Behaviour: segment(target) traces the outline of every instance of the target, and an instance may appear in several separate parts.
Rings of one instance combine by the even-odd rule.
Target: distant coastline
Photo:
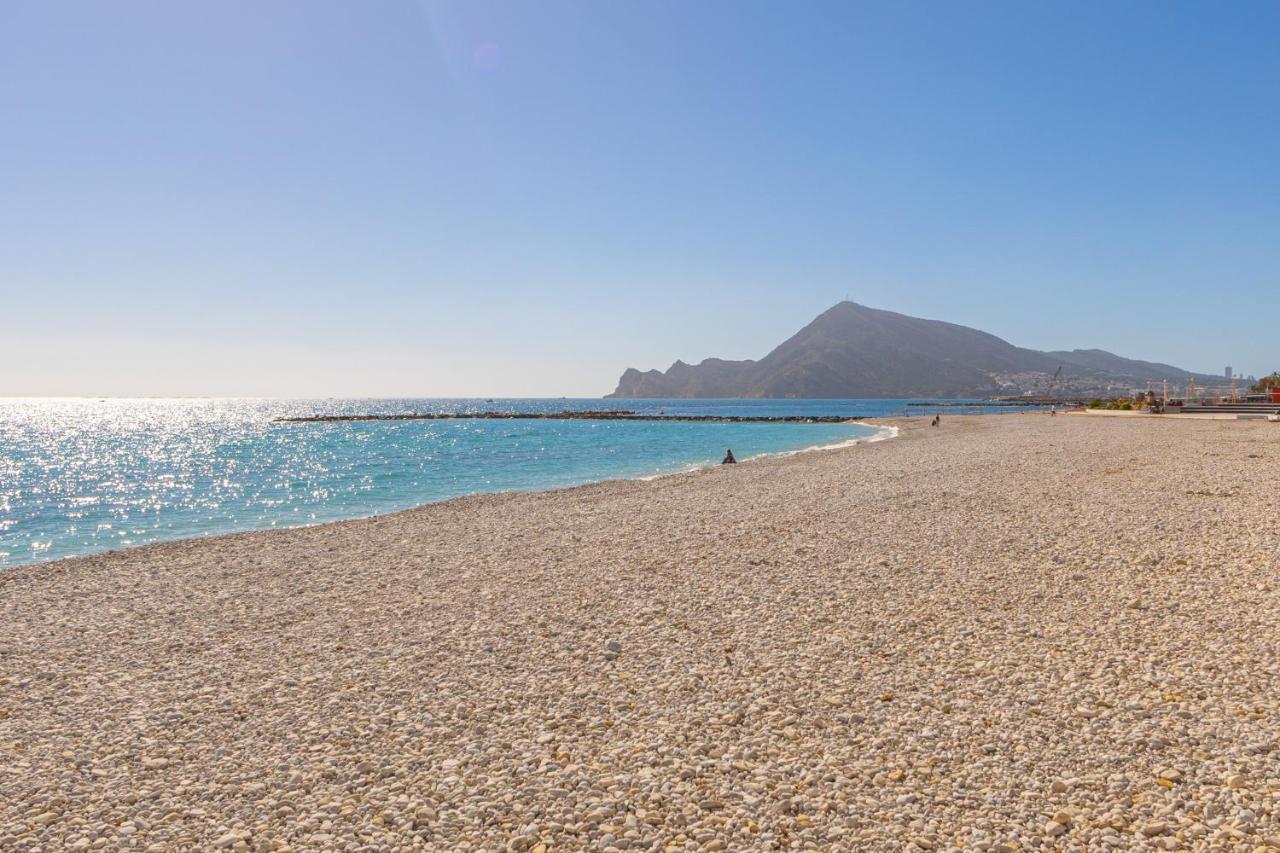
[[[1107,396],[1154,382],[1195,383],[1202,388],[1223,384],[1223,376],[1193,373],[1171,365],[1122,357],[1103,350],[1040,351],[1017,346],[988,333],[956,324],[908,316],[844,301],[832,307],[758,361],[709,358],[693,366],[677,359],[666,371],[626,369],[609,399],[741,397],[745,398],[970,397],[1068,394],[1085,398]]]

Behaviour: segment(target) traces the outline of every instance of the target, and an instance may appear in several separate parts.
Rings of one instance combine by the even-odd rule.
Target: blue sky
[[[1216,373],[1227,363],[1256,374],[1280,367],[1280,3],[640,2],[75,2],[7,0],[0,12],[0,394],[431,395],[598,395],[610,391],[623,367],[667,367],[675,358],[758,357],[839,299],[975,326],[1027,347],[1096,347]]]

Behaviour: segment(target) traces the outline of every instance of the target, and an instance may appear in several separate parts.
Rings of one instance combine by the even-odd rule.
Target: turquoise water
[[[295,424],[273,424],[274,417],[318,413],[508,410],[545,411],[623,406],[647,412],[757,414],[833,411],[831,402],[771,401],[427,400],[361,401],[0,399],[0,568],[172,539],[362,517],[472,493],[555,488],[614,478],[651,476],[718,461],[729,446],[740,459],[872,436],[872,427],[823,424],[747,424],[542,420],[478,420]]]

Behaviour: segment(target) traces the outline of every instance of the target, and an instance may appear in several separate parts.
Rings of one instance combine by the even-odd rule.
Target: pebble
[[[694,474],[541,493],[474,496],[375,519],[159,545],[3,572],[0,599],[0,850],[520,850],[948,850],[1257,849],[1280,835],[1276,805],[1280,667],[1275,480],[1242,451],[1280,459],[1280,431],[1274,424],[1008,415],[953,419],[940,431],[902,419],[895,441],[753,461]]]

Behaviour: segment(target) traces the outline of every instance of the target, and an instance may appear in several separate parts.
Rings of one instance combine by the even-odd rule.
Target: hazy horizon
[[[1274,333],[1280,313],[1280,114],[1273,93],[1280,80],[1280,5],[1258,2],[1218,9],[1194,4],[849,4],[681,3],[290,2],[256,4],[11,2],[0,8],[0,105],[8,120],[0,160],[0,305],[0,396],[361,397],[598,397],[611,391],[624,368],[664,369],[677,360],[759,358],[839,300],[970,326],[1034,350],[1094,348],[1199,372],[1263,375],[1280,368]]]

